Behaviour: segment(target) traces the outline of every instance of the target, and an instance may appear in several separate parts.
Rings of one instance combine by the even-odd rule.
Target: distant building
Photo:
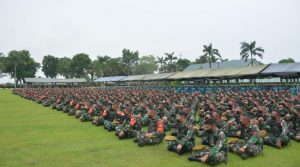
[[[246,61],[242,60],[229,60],[231,61],[227,61],[221,62],[211,63],[211,69],[226,68],[239,68],[244,67],[251,66],[251,62],[250,60]],[[200,69],[209,69],[209,63],[204,63],[206,64],[192,64],[188,66],[188,67],[183,70],[185,71],[190,71]],[[255,60],[253,61],[253,65],[260,65],[261,63],[259,61]]]

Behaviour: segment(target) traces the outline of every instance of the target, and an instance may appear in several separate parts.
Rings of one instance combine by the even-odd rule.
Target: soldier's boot
[[[276,147],[276,143],[273,141],[271,137],[267,136],[266,138],[265,136],[264,143],[264,144],[274,147]]]
[[[138,141],[138,138],[135,138],[133,141],[136,143],[138,143],[139,139]]]
[[[191,155],[193,156],[189,156],[188,159],[190,161],[196,161],[201,162],[200,157],[198,156]]]
[[[249,156],[247,153],[243,153],[240,155],[243,160],[247,159]]]
[[[176,145],[175,144],[172,144],[168,145],[167,149],[170,151],[176,152],[177,150]]]

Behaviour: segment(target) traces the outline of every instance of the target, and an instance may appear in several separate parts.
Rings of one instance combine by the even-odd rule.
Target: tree
[[[136,67],[136,71],[135,74],[153,74],[157,69],[158,68],[157,63],[154,56],[150,55],[148,56],[142,56],[144,57],[140,58],[139,63]]]
[[[250,43],[244,42],[241,43],[241,49],[240,47],[241,51],[240,54],[242,59],[246,61],[250,58],[249,57],[250,55],[251,66],[253,66],[253,58],[257,56],[262,59],[263,57],[264,49],[263,49],[260,47],[256,47],[256,41],[254,41]]]
[[[137,65],[139,58],[139,52],[137,51],[134,52],[129,50],[130,49],[123,49],[122,52],[122,62],[124,63],[125,67],[126,75],[132,75],[135,70],[135,66]]]
[[[60,75],[65,77],[66,78],[71,78],[73,77],[71,69],[71,59],[67,57],[62,57],[64,58],[59,58],[58,65],[58,74],[60,74]]]
[[[88,73],[91,68],[91,64],[92,62],[88,55],[84,53],[81,53],[74,55],[71,61],[71,65],[70,65],[73,76],[77,78],[84,78],[82,77],[88,78]]]
[[[40,64],[34,61],[34,60],[30,55],[29,51],[25,50],[18,51],[14,50],[9,52],[5,62],[5,67],[4,72],[8,73],[12,78],[15,78],[16,85],[20,82],[22,81],[25,82],[25,78],[28,77],[35,77],[35,75],[37,71],[40,66]]]
[[[278,63],[295,63],[295,60],[289,57],[290,58],[280,60]]]
[[[97,56],[97,59],[93,61],[92,66],[94,74],[97,77],[101,77],[108,73],[108,68],[109,68],[107,64],[108,62],[111,58],[108,56]]]
[[[187,59],[180,59],[182,58],[178,59],[177,64],[177,69],[180,71],[184,70],[184,69],[190,65],[191,61]]]
[[[163,69],[163,67],[166,63],[166,61],[164,57],[163,56],[161,57],[157,57],[157,62],[160,66],[159,67],[159,73],[162,73]]]
[[[176,58],[178,57],[174,56],[174,52],[170,53],[165,53],[166,56],[165,61],[170,61],[168,62],[167,71],[169,72],[176,71],[176,65],[173,64],[174,61],[178,59]]]
[[[195,63],[196,62],[198,64],[203,64],[208,63],[208,59],[207,56],[203,55],[198,58],[200,59],[196,59]]]
[[[53,56],[49,55],[45,56],[44,57],[42,63],[43,67],[42,65],[42,70],[44,73],[46,77],[55,78],[57,76],[58,72],[58,67],[59,59]]]
[[[0,53],[0,74],[2,70],[3,71],[5,67],[5,62],[6,58],[4,54],[2,53]]]
[[[211,68],[211,64],[212,62],[216,62],[219,59],[221,59],[221,56],[218,49],[214,49],[212,46],[212,44],[211,44],[207,46],[206,45],[202,46],[204,47],[203,51],[204,55],[202,56],[206,57],[209,64],[210,69]]]
[[[124,69],[124,65],[122,59],[123,58],[112,58],[107,61],[107,67],[109,68],[106,68],[106,72],[105,72],[104,76],[115,76],[126,75],[127,73],[126,69]]]

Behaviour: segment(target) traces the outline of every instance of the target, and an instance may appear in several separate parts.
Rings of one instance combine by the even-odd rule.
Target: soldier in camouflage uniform
[[[116,130],[115,135],[119,137],[120,140],[129,138],[136,137],[136,134],[142,129],[141,124],[142,123],[138,120],[139,118],[139,116],[134,116],[136,115],[131,114],[131,112],[130,108],[126,108],[125,111],[125,117],[124,121],[120,125],[116,127]]]
[[[169,151],[173,151],[180,155],[186,152],[190,152],[191,151],[193,147],[195,142],[194,131],[192,128],[190,123],[186,120],[187,118],[187,113],[185,112],[179,112],[180,117],[172,130],[172,134],[170,135],[176,136],[176,140],[172,141],[169,141],[167,148]]]
[[[286,146],[289,142],[288,130],[287,123],[282,119],[281,119],[278,111],[272,111],[271,117],[272,118],[265,123],[266,125],[265,127],[268,133],[266,137],[264,139],[264,143],[267,145],[269,145],[280,149],[282,146]]]
[[[262,149],[262,142],[259,135],[259,128],[255,125],[250,123],[250,116],[246,113],[245,113],[241,115],[240,120],[241,125],[238,128],[238,130],[236,136],[244,140],[230,143],[229,151],[233,152],[239,155],[242,159],[246,159],[250,156],[255,156],[261,153]]]
[[[143,131],[140,131],[137,135],[136,139],[133,141],[135,142],[140,146],[156,144],[161,143],[165,134],[162,120],[157,117],[156,115],[156,111],[154,110],[150,110],[148,111],[149,123],[147,132]]]
[[[292,125],[290,129],[289,128],[289,133],[291,138],[297,141],[300,141],[300,105],[296,105],[295,108],[295,113],[292,117]]]
[[[189,156],[188,160],[193,161],[197,161],[201,162],[206,163],[213,166],[217,165],[218,163],[226,160],[227,152],[227,139],[225,134],[222,130],[217,128],[215,122],[210,118],[205,120],[205,122],[204,131],[200,132],[200,134],[202,138],[202,143],[206,143],[204,144],[210,147],[209,148],[205,148],[201,150],[194,150],[193,155]]]

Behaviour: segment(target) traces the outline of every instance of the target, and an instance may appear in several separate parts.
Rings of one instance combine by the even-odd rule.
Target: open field
[[[10,90],[0,90],[0,167],[15,166],[55,166],[59,167],[63,166],[101,166],[105,167],[114,166],[161,166],[165,167],[172,166],[207,166],[196,162],[190,162],[187,160],[188,154],[181,156],[171,152],[167,151],[165,142],[154,146],[139,147],[130,139],[121,141],[115,136],[113,132],[108,132],[101,127],[96,127],[89,123],[82,123],[78,120],[65,114],[49,108],[44,108],[43,106],[36,103],[11,94]],[[266,146],[264,148],[264,156],[260,156],[246,160],[242,160],[237,156],[233,154],[229,153],[229,161],[227,165],[223,164],[218,166],[241,167],[257,167],[261,166],[268,167],[275,167],[279,166],[292,167],[300,167],[300,144],[293,141],[291,146],[279,150]]]

